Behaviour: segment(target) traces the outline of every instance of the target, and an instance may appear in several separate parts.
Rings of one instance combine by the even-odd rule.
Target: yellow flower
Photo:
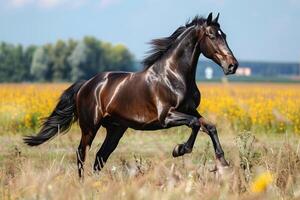
[[[265,172],[263,173],[256,177],[256,178],[253,183],[252,181],[251,187],[251,191],[254,193],[259,193],[264,192],[267,188],[273,181],[273,177],[271,173],[269,172]]]
[[[287,130],[300,135],[300,105],[298,101],[300,97],[299,88],[299,84],[292,85],[268,84],[214,84],[200,83],[199,88],[202,94],[202,98],[200,106],[198,109],[201,114],[217,123],[222,127],[223,122],[236,130],[240,131],[249,130],[255,133],[264,132],[285,133]],[[40,127],[40,119],[48,116],[54,108],[60,95],[70,84],[0,84],[0,130],[7,130],[13,132],[23,132],[24,129],[36,129]]]
[[[100,188],[102,185],[103,184],[99,181],[96,181],[92,183],[92,187],[96,188]]]

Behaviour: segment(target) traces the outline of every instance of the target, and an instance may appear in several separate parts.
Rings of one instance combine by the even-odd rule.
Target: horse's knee
[[[206,128],[209,135],[212,135],[217,134],[217,130],[215,125],[207,125]]]
[[[196,118],[194,118],[190,121],[189,126],[189,127],[194,128],[200,127],[201,125],[198,119]]]

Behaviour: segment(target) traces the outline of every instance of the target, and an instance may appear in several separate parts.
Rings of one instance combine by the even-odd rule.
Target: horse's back
[[[125,75],[123,74],[111,75],[108,79],[108,86],[103,89],[103,94],[101,94],[101,100],[106,106],[105,110],[111,117],[120,121],[132,128],[137,128],[141,125],[145,126],[144,125],[157,119],[157,112],[153,97],[152,96],[153,92],[151,87],[146,83],[144,73],[133,73]]]
[[[144,75],[141,73],[119,72],[105,72],[98,74],[94,77],[86,82],[80,90],[77,96],[77,105],[79,113],[79,116],[83,114],[87,120],[94,121],[92,122],[97,123],[104,118],[110,118],[111,121],[118,121],[131,127],[134,128],[141,124],[143,124],[157,120],[157,112],[156,108],[153,104],[152,98],[149,86],[146,84]]]
[[[117,84],[127,76],[128,76],[132,73],[124,72],[103,72],[98,74],[87,81],[85,83],[80,89],[77,95],[76,99],[77,115],[79,116],[79,123],[81,123],[80,121],[84,121],[84,123],[91,123],[95,125],[99,123],[105,112],[105,103],[109,94],[107,94],[110,88],[116,87]]]

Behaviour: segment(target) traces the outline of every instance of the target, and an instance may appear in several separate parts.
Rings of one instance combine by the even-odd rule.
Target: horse
[[[176,145],[172,153],[174,158],[192,152],[196,137],[199,131],[207,133],[210,137],[214,148],[216,160],[218,167],[228,167],[229,165],[225,158],[218,136],[216,126],[205,118],[197,111],[201,98],[195,79],[197,64],[200,54],[212,60],[222,68],[225,75],[234,74],[238,67],[238,62],[227,44],[226,35],[221,29],[218,21],[219,13],[214,20],[211,12],[207,18],[197,16],[176,30],[168,37],[151,40],[152,49],[142,62],[144,68],[137,72],[106,72],[100,73],[86,81],[79,81],[73,84],[63,92],[54,110],[43,122],[41,129],[36,136],[24,136],[24,142],[30,146],[37,146],[62,133],[66,133],[74,122],[78,121],[82,134],[81,140],[77,152],[78,177],[83,177],[87,148],[90,148],[100,126],[106,128],[106,136],[102,145],[97,153],[93,167],[95,173],[100,172],[110,155],[116,148],[120,140],[128,128],[139,130],[156,130],[185,125],[191,128],[191,134],[186,142]]]

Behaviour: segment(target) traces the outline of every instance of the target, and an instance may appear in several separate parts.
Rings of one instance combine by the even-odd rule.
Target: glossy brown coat
[[[224,153],[220,144],[215,126],[208,122],[198,113],[197,108],[200,103],[201,96],[196,84],[195,78],[197,63],[201,53],[213,60],[221,66],[225,74],[233,74],[237,70],[238,64],[227,44],[225,34],[221,31],[217,16],[213,21],[211,13],[207,19],[197,17],[191,22],[179,28],[169,37],[152,41],[153,47],[151,54],[143,62],[145,66],[144,70],[135,73],[121,72],[108,72],[100,73],[87,81],[73,84],[62,96],[60,101],[55,109],[45,122],[43,128],[37,136],[26,137],[25,142],[30,145],[38,145],[48,140],[58,132],[64,132],[71,126],[72,122],[78,119],[82,132],[82,138],[77,151],[79,176],[83,176],[83,167],[87,149],[91,144],[100,126],[107,128],[107,134],[106,138],[97,154],[94,166],[94,171],[100,171],[109,156],[114,150],[127,128],[142,130],[157,130],[176,126],[187,125],[193,130],[187,142],[176,146],[173,151],[174,158],[191,152],[199,129],[209,134],[212,140],[215,149],[217,160],[224,166],[228,165],[224,157]]]

